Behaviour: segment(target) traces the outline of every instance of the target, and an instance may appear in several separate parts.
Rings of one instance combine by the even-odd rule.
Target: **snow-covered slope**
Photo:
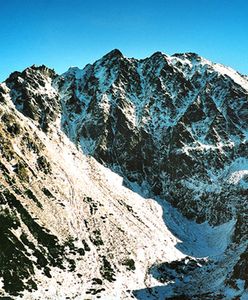
[[[158,52],[143,60],[125,58],[119,50],[113,50],[92,65],[88,65],[82,70],[73,67],[59,76],[45,66],[33,66],[21,72],[14,72],[0,87],[0,175],[0,228],[1,232],[0,251],[0,295],[28,299],[131,299],[234,299],[247,299],[248,272],[247,253],[247,168],[248,82],[246,77],[229,68],[210,62],[193,53],[169,55]]]

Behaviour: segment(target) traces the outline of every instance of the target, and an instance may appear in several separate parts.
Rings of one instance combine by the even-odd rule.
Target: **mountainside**
[[[211,62],[193,53],[177,54],[170,56],[157,52],[148,58],[140,60],[124,57],[119,50],[114,50],[82,70],[74,67],[60,76],[45,66],[32,66],[21,72],[14,72],[0,87],[0,226],[0,295],[17,299],[133,299],[248,299],[248,142],[248,78],[229,68]]]

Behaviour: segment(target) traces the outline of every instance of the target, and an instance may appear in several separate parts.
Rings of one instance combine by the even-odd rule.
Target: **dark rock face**
[[[65,130],[75,142],[80,144],[83,150],[101,161],[114,168],[118,166],[121,173],[129,180],[141,183],[146,180],[150,185],[150,192],[167,198],[188,217],[196,219],[200,223],[207,220],[214,224],[220,224],[232,218],[232,206],[234,202],[243,203],[246,196],[241,193],[242,188],[223,182],[219,183],[220,174],[237,159],[247,159],[247,151],[243,150],[247,142],[246,138],[248,110],[248,92],[230,77],[219,72],[215,65],[192,53],[179,54],[169,57],[159,52],[144,60],[126,59],[118,50],[114,50],[92,65],[88,65],[83,71],[71,69],[56,80],[62,97]]]
[[[39,67],[33,66],[24,70],[23,72],[16,72],[12,73],[6,81],[6,85],[11,89],[11,96],[16,108],[20,111],[26,116],[38,122],[39,126],[45,131],[49,130],[48,129],[48,124],[54,121],[59,111],[60,105],[59,106],[58,96],[55,90],[51,90],[51,82],[56,76],[55,72],[48,68],[43,65]]]

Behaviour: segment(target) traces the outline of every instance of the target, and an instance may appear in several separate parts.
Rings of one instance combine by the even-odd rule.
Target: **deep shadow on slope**
[[[228,265],[228,259],[224,260],[224,253],[229,245],[234,229],[235,219],[225,224],[215,227],[210,226],[207,222],[199,224],[184,217],[179,211],[166,201],[157,197],[152,197],[163,208],[163,220],[166,227],[178,238],[178,242],[175,247],[182,252],[186,257],[181,260],[177,260],[169,262],[165,262],[158,265],[150,266],[148,273],[150,274],[161,283],[161,285],[139,290],[132,291],[136,298],[141,300],[146,299],[214,299],[224,299],[224,295],[217,292],[226,278],[227,270],[231,271],[235,262],[235,260]],[[146,196],[140,191],[139,195]],[[137,192],[136,188],[133,192]]]

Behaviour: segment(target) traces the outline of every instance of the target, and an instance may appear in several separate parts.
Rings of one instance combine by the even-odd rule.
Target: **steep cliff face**
[[[120,172],[131,181],[139,183],[148,182],[150,193],[167,198],[187,216],[201,222],[207,220],[214,224],[220,224],[232,218],[233,202],[243,203],[245,200],[242,192],[246,187],[240,177],[234,185],[232,172],[247,163],[247,128],[248,108],[247,96],[248,86],[246,78],[232,70],[210,62],[192,53],[176,55],[169,57],[159,52],[144,60],[126,59],[118,50],[114,50],[92,65],[87,66],[83,71],[71,69],[56,80],[61,95],[64,108],[64,128],[73,141],[81,146],[82,150],[115,169],[119,168]]]
[[[55,72],[48,68],[43,65],[39,67],[35,66],[26,69],[22,72],[16,72],[12,73],[6,81],[6,85],[10,90],[10,96],[17,109],[21,112],[26,116],[37,122],[36,124],[43,130],[46,131],[48,128],[48,124],[54,121],[59,112],[60,106],[58,99],[59,97],[57,92],[53,89],[51,85],[52,81],[56,76]]]
[[[0,251],[1,259],[2,295],[40,299],[93,297],[128,299],[161,299],[175,297],[195,299],[233,299],[239,296],[244,300],[247,295],[247,223],[248,153],[247,149],[248,115],[248,78],[229,68],[212,63],[193,53],[169,55],[158,52],[143,60],[125,58],[119,50],[113,50],[101,59],[83,69],[71,68],[61,76],[44,66],[33,66],[21,72],[14,72],[0,87],[0,135],[1,209],[0,213],[1,235]]]

